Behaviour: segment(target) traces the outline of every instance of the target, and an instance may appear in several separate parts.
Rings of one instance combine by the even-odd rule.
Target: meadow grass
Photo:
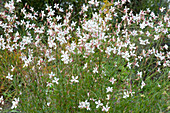
[[[25,5],[18,14],[16,6],[20,4],[20,0],[16,2],[10,1],[5,4],[6,11],[0,13],[1,17],[0,26],[2,33],[0,37],[0,111],[5,112],[47,113],[59,113],[74,112],[78,113],[95,112],[121,112],[168,112],[170,108],[169,103],[169,78],[170,80],[169,62],[170,54],[167,41],[170,39],[169,30],[170,24],[169,9],[166,13],[164,8],[160,9],[162,15],[156,15],[148,9],[135,15],[131,10],[123,6],[124,2],[117,2],[107,5],[108,2],[105,2],[107,8],[103,8],[95,12],[87,13],[87,11],[98,6],[98,2],[91,0],[87,4],[82,6],[82,11],[77,15],[80,15],[80,21],[76,22],[72,20],[75,15],[72,15],[73,9],[71,4],[64,15],[54,15],[55,10],[63,14],[63,9],[56,4],[53,8],[47,5],[46,11],[36,12],[32,7]],[[26,12],[27,7],[30,11]]]

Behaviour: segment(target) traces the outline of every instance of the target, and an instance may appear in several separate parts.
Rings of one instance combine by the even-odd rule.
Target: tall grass
[[[10,111],[17,112],[39,113],[44,112],[92,112],[168,112],[169,108],[169,72],[169,50],[167,41],[170,37],[169,32],[170,22],[169,11],[166,12],[161,8],[162,15],[156,15],[148,9],[136,15],[128,8],[122,5],[127,2],[116,2],[103,9],[99,10],[90,14],[86,14],[86,10],[91,10],[92,7],[98,7],[98,2],[92,0],[82,7],[81,13],[77,14],[81,16],[80,21],[75,22],[71,19],[76,15],[72,15],[73,10],[71,5],[64,16],[55,15],[55,11],[63,13],[63,9],[57,5],[53,8],[47,5],[46,11],[35,12],[33,8],[25,5],[18,14],[16,5],[20,4],[18,0],[15,2],[12,0],[5,4],[6,11],[0,13],[1,17],[0,28],[3,32],[0,37],[0,105],[2,113]],[[30,8],[30,12],[25,11],[25,7]],[[20,15],[23,19],[17,17],[16,15]]]

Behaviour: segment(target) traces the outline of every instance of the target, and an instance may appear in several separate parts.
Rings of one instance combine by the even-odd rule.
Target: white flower
[[[50,79],[54,76],[56,75],[52,72],[49,74],[49,77]]]
[[[90,102],[87,101],[87,100],[84,102],[79,102],[79,104],[78,108],[82,108],[80,109],[85,108],[88,110],[91,110],[90,106]]]
[[[105,106],[103,106],[102,111],[108,112],[110,108],[110,106],[109,108],[107,104],[105,108]]]
[[[142,78],[142,72],[139,72],[138,70],[137,75],[141,77],[139,78]]]
[[[13,80],[12,76],[13,77],[14,76],[9,74],[11,73],[8,73],[8,76],[5,77],[11,80]]]
[[[69,10],[73,10],[73,5],[69,5],[69,9],[68,7]]]
[[[76,22],[72,21],[71,26],[76,26]]]
[[[168,45],[166,44],[162,47],[165,48],[167,51],[168,49]]]
[[[54,56],[49,56],[48,59],[49,57],[48,62],[55,60]]]
[[[94,68],[93,69],[93,73],[98,73],[97,67],[96,67]]]
[[[141,90],[146,84],[144,82],[143,80],[141,84],[143,84],[141,86]]]
[[[12,105],[11,109],[17,108],[18,102],[19,102],[19,98],[14,98],[14,101],[12,101]]]
[[[56,16],[57,21],[59,21],[63,18],[59,15]]]
[[[155,39],[154,37],[154,40],[158,40],[159,39],[159,35],[154,35]]]
[[[149,38],[150,35],[150,32],[148,31],[147,30],[146,34]]]
[[[51,49],[52,47],[56,48],[56,43],[54,41],[56,40],[50,37],[48,39],[48,44]],[[49,30],[49,34],[52,35],[53,35],[53,31],[51,30]]]
[[[113,84],[115,84],[113,83],[117,80],[116,79],[115,80],[113,76],[109,81]]]
[[[45,15],[44,11],[41,11],[41,15],[42,19],[43,19]]]
[[[131,91],[128,93],[131,94],[132,97],[134,93],[135,94],[136,93]]]
[[[159,85],[158,83],[158,87],[161,87],[160,83]]]
[[[86,107],[85,102],[79,102],[79,104],[78,108],[82,108],[81,109]]]
[[[148,14],[150,11],[150,9],[148,7],[147,10]]]
[[[76,79],[78,79],[78,76],[74,77],[73,75],[72,78],[71,82],[73,83],[73,82],[77,83],[80,82]]]
[[[3,96],[1,96],[0,101],[0,102],[3,106],[4,103]]]
[[[111,95],[109,94],[108,93],[106,100],[110,100]]]
[[[107,47],[105,51],[107,53],[105,54],[112,55],[110,53],[113,49],[113,47],[112,49],[110,45],[109,47]]]
[[[127,66],[130,70],[131,68],[131,64],[133,64],[128,62]]]
[[[48,82],[47,83],[47,87],[51,87],[53,84]]]
[[[60,84],[58,82],[59,78],[54,77],[54,80],[51,82],[58,84]]]
[[[83,69],[86,69],[87,67],[87,63],[85,64],[84,65]]]
[[[109,87],[105,89],[107,90],[106,93],[111,92],[113,91],[113,87]]]
[[[143,29],[147,26],[146,25],[144,21],[141,25],[140,23],[140,28]]]
[[[87,11],[88,7],[89,6],[85,6],[85,4],[83,4],[82,9],[82,11]]]
[[[161,7],[163,8],[159,8],[161,12],[162,12],[167,8]]]
[[[88,3],[94,5],[95,4],[94,0],[90,0],[92,1],[88,1]]]
[[[48,101],[47,106],[50,106],[50,102],[49,103]]]
[[[69,56],[68,51],[65,52],[63,51],[60,52],[64,55],[61,55],[62,59],[61,59],[64,63],[65,64],[69,64],[67,63],[71,60],[69,60]]]
[[[64,12],[63,8],[60,7],[59,10],[60,12]]]
[[[123,98],[125,98],[129,97],[129,92],[127,90],[125,93],[124,91],[124,95]]]
[[[54,8],[58,9],[59,8],[59,4],[56,4],[55,2],[54,7]]]
[[[130,55],[128,51],[124,52],[122,52],[122,57],[126,59],[128,62],[129,60]]]
[[[95,100],[95,104],[97,104],[96,108],[100,108],[98,107],[103,106],[103,102],[102,104],[100,100],[96,101]]]
[[[11,71],[14,71],[15,67],[14,68],[12,64],[11,67],[12,67]]]
[[[16,2],[23,2],[21,0],[17,0]]]
[[[8,10],[12,13],[15,13],[13,12],[15,8],[14,3],[14,1],[12,0],[11,1],[10,0],[8,4],[6,1],[5,6],[5,8],[10,9]]]
[[[90,105],[90,104],[86,99],[85,104],[87,110],[91,110]]]

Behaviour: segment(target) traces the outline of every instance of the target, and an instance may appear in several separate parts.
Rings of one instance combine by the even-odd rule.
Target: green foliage
[[[167,9],[168,9],[169,5],[168,5],[170,2],[170,1],[164,0],[131,0],[131,3],[129,4],[125,4],[128,6],[136,13],[138,13],[142,10],[147,10],[145,9],[150,8],[150,10],[157,14],[159,14],[160,13],[159,8],[164,7]]]
[[[49,2],[48,1],[50,2],[50,0],[22,0],[22,3],[24,7],[25,3],[29,4],[27,5],[33,7],[35,10],[36,11],[40,12],[42,12],[40,11],[45,9],[45,4]]]
[[[105,22],[105,16],[109,13],[109,7],[115,4],[106,1],[101,10],[107,9],[107,11],[100,15],[101,23],[97,20],[92,20],[91,17],[84,19],[88,22],[90,20],[94,22],[89,24],[90,27],[93,24],[97,23],[99,28],[94,34],[81,26],[80,30],[81,36],[78,36],[75,28],[67,34],[62,36],[68,42],[61,44],[57,39],[53,42],[57,49],[50,47],[51,35],[48,35],[47,30],[52,30],[54,37],[59,36],[59,33],[64,33],[63,31],[67,32],[66,29],[70,27],[69,24],[63,26],[54,32],[54,28],[49,28],[52,26],[44,22],[40,23],[39,21],[44,21],[37,19],[25,19],[36,25],[35,28],[39,28],[44,25],[46,27],[43,33],[35,33],[34,30],[26,28],[24,25],[20,25],[18,29],[14,32],[10,32],[8,37],[7,35],[5,41],[11,37],[15,36],[18,30],[21,38],[18,40],[18,44],[27,34],[29,32],[33,40],[25,45],[26,48],[22,50],[18,48],[10,53],[9,48],[0,51],[0,84],[0,96],[3,95],[5,102],[10,100],[11,101],[16,97],[20,98],[19,104],[16,110],[7,110],[2,104],[4,112],[18,112],[18,111],[31,113],[54,112],[64,112],[62,113],[71,112],[88,112],[87,110],[78,108],[81,101],[89,100],[90,104],[91,112],[101,112],[102,108],[101,106],[96,110],[96,101],[100,99],[104,106],[108,104],[110,108],[109,112],[168,112],[169,108],[169,101],[166,100],[169,98],[169,79],[168,81],[169,68],[162,65],[160,65],[161,73],[158,72],[156,64],[159,58],[151,54],[143,58],[140,63],[138,56],[144,56],[141,50],[151,51],[152,47],[162,53],[161,45],[162,41],[167,38],[168,33],[162,34],[162,32],[156,33],[154,27],[157,27],[157,21],[163,17],[161,15],[157,20],[153,20],[154,25],[153,27],[147,26],[143,29],[140,28],[139,24],[133,23],[128,26],[125,25],[127,21],[122,19],[118,21],[119,17],[115,18],[114,23],[112,19]],[[44,3],[52,4],[59,3],[67,10],[66,5],[68,1],[55,0],[49,1],[43,1],[39,4],[40,0],[34,4],[35,0],[30,0],[28,3],[28,11],[30,6],[37,7],[34,9],[38,11],[44,8]],[[122,55],[132,50],[129,46],[135,43],[134,48],[135,54],[136,56],[130,56],[128,60]],[[63,61],[63,51],[67,51],[69,55],[67,56],[72,59],[68,64]],[[83,46],[78,45],[80,39],[84,34],[86,39],[88,33],[91,37],[81,45]],[[140,36],[144,40],[148,38],[151,43],[147,45],[140,44],[139,40]],[[116,52],[106,53],[107,47],[117,47]],[[68,51],[70,46],[73,41],[77,44],[72,52]],[[79,3],[77,11],[84,2],[73,0],[71,2],[75,4]],[[14,75],[13,80],[6,79],[8,72]],[[117,24],[121,22],[123,24],[119,33],[117,35],[118,29]],[[24,66],[25,62],[28,62],[27,57],[32,57],[31,62],[28,63],[28,66]],[[130,33],[137,29],[138,36],[133,36]],[[56,22],[55,18],[52,17],[51,21],[56,25],[61,24]],[[84,46],[85,44],[89,44],[89,42],[93,42],[92,43],[87,50]],[[70,82],[74,77],[78,77],[78,82]],[[122,97],[128,90],[130,95],[126,98]],[[145,34],[147,30],[151,33],[150,37],[146,37]],[[161,38],[154,40],[154,35],[159,34]],[[112,87],[113,91],[107,93],[107,87]],[[102,37],[98,35],[99,31],[108,37]],[[55,57],[56,60],[48,61],[50,56]],[[94,49],[94,53],[92,52],[86,53],[88,49]],[[59,78],[59,83],[53,81],[55,77]],[[128,61],[132,63],[131,68],[127,67]],[[128,30],[129,36],[126,37],[124,31]],[[111,25],[108,31],[105,27],[107,24]],[[146,84],[142,89],[141,86],[143,80]],[[39,36],[36,40],[40,41],[35,45],[35,37]],[[11,70],[11,65],[16,66],[12,72]],[[139,71],[143,73],[141,77],[137,74]],[[114,84],[110,82],[112,78],[115,78]],[[18,20],[22,20],[23,16],[18,12],[17,13],[22,16]],[[67,35],[71,35],[71,39],[67,39]],[[166,24],[161,28],[165,31]],[[140,66],[135,66],[137,60]],[[122,13],[123,11],[116,9],[116,11]],[[4,19],[4,23],[11,22]],[[110,93],[110,98],[106,100],[106,98]],[[50,78],[52,71],[55,74]],[[129,45],[125,46],[128,41],[130,41]],[[140,10],[136,7],[136,13]],[[25,56],[26,60],[20,60]],[[98,49],[96,45],[101,44]],[[9,25],[13,25],[15,21],[13,23],[9,23]],[[14,44],[13,40],[9,44]],[[84,67],[85,63],[87,63],[87,67]],[[104,39],[97,40],[100,38],[106,38]],[[121,45],[122,49],[118,50]],[[139,2],[135,5],[139,6]],[[97,72],[93,71],[97,68]],[[40,5],[40,8],[35,6]],[[143,31],[143,34],[138,31]],[[89,11],[90,14],[94,12]],[[51,49],[52,52],[48,54]],[[23,7],[25,1],[23,1]],[[131,40],[127,40],[128,37]],[[118,54],[119,51],[122,54]],[[46,38],[44,42],[44,37]]]

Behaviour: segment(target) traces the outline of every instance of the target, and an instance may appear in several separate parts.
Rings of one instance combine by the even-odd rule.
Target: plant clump
[[[99,8],[99,2],[92,0],[82,6],[80,12],[76,15],[79,15],[79,21],[73,21],[73,5],[70,5],[65,14],[62,8],[57,4],[50,6],[46,5],[46,9],[40,12],[36,12],[33,7],[26,5],[20,9],[18,14],[16,6],[20,4],[21,0],[14,1],[12,0],[5,4],[6,11],[0,12],[0,28],[2,31],[0,38],[0,110],[4,111],[9,110],[25,112],[84,112],[88,111],[93,112],[114,112],[118,111],[123,112],[153,112],[168,111],[168,101],[165,100],[169,97],[168,90],[168,85],[170,61],[170,55],[168,43],[166,43],[170,38],[169,27],[170,29],[170,21],[169,10],[165,12],[164,7],[160,8],[161,14],[157,15],[149,9],[141,10],[139,14],[134,14],[132,10],[125,6],[125,4],[131,0],[123,0],[111,3],[105,2],[105,8]],[[11,108],[5,109],[4,105],[7,101],[11,101]],[[90,13],[86,13],[94,6],[97,10]],[[26,7],[30,8],[30,12],[26,12]],[[56,11],[63,15],[55,15]],[[18,18],[18,15],[24,18]]]

